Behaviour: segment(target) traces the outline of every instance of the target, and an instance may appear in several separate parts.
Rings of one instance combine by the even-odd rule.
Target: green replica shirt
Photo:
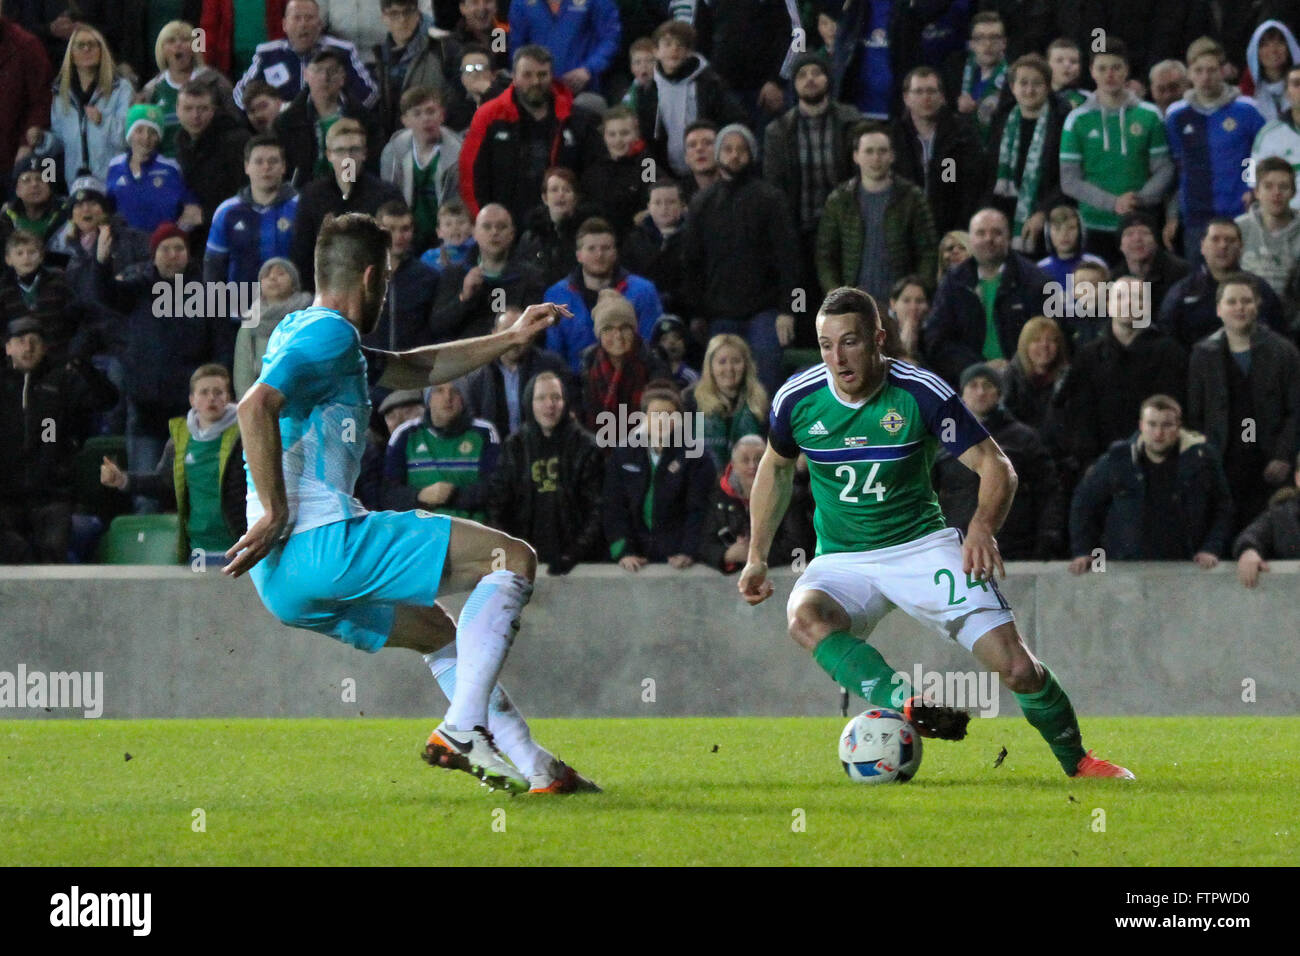
[[[173,85],[169,77],[165,74],[152,91],[151,102],[162,110],[164,118],[163,130],[159,150],[162,155],[172,158],[176,158],[176,136],[180,127],[177,113],[179,89]]]
[[[221,506],[220,453],[222,440],[219,436],[208,441],[190,440],[186,447],[185,457],[186,489],[189,499],[187,522],[187,533],[191,548],[197,548],[209,553],[225,553],[235,542],[226,524]]]
[[[997,331],[995,315],[995,303],[1001,279],[1001,272],[991,278],[978,280],[979,295],[983,306],[986,322],[986,336],[982,351],[983,357],[987,360],[999,359],[1004,357]]]
[[[1141,189],[1151,176],[1151,159],[1168,155],[1169,150],[1163,122],[1155,105],[1132,98],[1118,110],[1103,110],[1094,96],[1068,115],[1061,135],[1060,162],[1081,164],[1083,179],[1116,196]],[[1113,232],[1118,229],[1119,215],[1081,201],[1079,211],[1086,228]]]
[[[886,379],[873,396],[852,405],[835,392],[829,370],[822,364],[793,377],[777,392],[770,414],[770,442],[775,451],[790,459],[803,452],[807,457],[815,506],[814,524],[818,539],[817,554],[870,551],[905,544],[946,527],[931,481],[931,466],[941,443],[955,458],[989,435],[952,389],[939,376],[902,361],[887,359]]]
[[[435,149],[429,162],[423,167],[413,162],[413,183],[412,210],[416,248],[426,247],[437,243],[437,228],[438,208],[437,183],[440,158],[440,149]]]
[[[399,427],[389,443],[385,471],[387,477],[398,480],[412,488],[422,489],[438,482],[449,482],[459,490],[453,505],[429,509],[436,513],[482,521],[487,518],[483,509],[486,481],[496,465],[500,450],[500,443],[494,426],[482,419],[473,419],[465,430],[458,434],[440,433],[416,419]]]

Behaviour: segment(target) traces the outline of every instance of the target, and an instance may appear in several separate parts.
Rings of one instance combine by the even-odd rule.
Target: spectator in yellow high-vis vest
[[[219,364],[201,365],[191,376],[189,400],[192,409],[187,416],[169,420],[170,437],[155,470],[124,472],[106,457],[101,466],[101,483],[121,491],[174,501],[179,515],[178,560],[182,564],[201,557],[204,566],[225,564],[224,553],[244,534],[246,527],[245,503],[246,481],[241,442],[229,372]]]

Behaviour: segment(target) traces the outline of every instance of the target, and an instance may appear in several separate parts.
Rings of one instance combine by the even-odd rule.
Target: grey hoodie
[[[1265,227],[1259,203],[1255,202],[1247,213],[1237,217],[1235,221],[1242,231],[1243,247],[1240,265],[1241,269],[1261,277],[1281,296],[1292,267],[1300,258],[1300,216],[1292,212],[1292,220],[1278,232],[1271,232]]]

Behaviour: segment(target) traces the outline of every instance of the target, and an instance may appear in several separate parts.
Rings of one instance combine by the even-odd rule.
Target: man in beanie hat
[[[44,242],[66,218],[66,210],[63,204],[55,199],[53,184],[42,175],[41,160],[35,156],[30,156],[15,165],[13,179],[13,198],[0,207],[0,245],[4,242],[13,231],[21,229],[36,235]]]
[[[486,520],[487,481],[496,465],[500,450],[500,440],[496,430],[488,421],[473,418],[468,410],[463,378],[427,389],[427,410],[420,421],[411,420],[398,427],[389,442],[384,475],[383,505],[387,510],[402,511],[418,508],[482,522]]]
[[[1124,216],[1119,223],[1120,248],[1122,259],[1111,272],[1110,278],[1114,280],[1126,276],[1133,276],[1150,284],[1151,294],[1150,301],[1158,307],[1171,287],[1190,273],[1190,264],[1160,243],[1155,219],[1149,213],[1138,211]]]
[[[164,119],[162,110],[154,104],[135,104],[128,110],[126,123],[128,151],[113,159],[108,167],[107,188],[128,226],[150,232],[164,221],[178,221],[183,228],[190,228],[202,222],[202,212],[197,196],[186,186],[179,163],[159,153]]]
[[[1052,456],[1034,430],[1018,420],[1002,405],[1003,375],[988,363],[976,363],[964,369],[960,378],[962,400],[1007,455],[1019,480],[1012,507],[996,539],[1004,560],[1053,560],[1064,556],[1066,537],[1066,502]],[[932,480],[947,524],[965,533],[978,506],[979,476],[941,446],[934,462]]]
[[[693,199],[685,231],[683,301],[691,315],[709,320],[708,336],[726,332],[744,337],[755,355],[762,384],[773,394],[782,381],[782,348],[794,342],[795,326],[791,296],[800,283],[799,239],[783,192],[761,178],[755,165],[758,144],[748,127],[734,123],[720,130],[715,145],[723,179]]]
[[[67,281],[74,287],[78,286],[77,273],[87,268],[94,258],[101,226],[108,226],[114,239],[112,266],[115,275],[133,265],[149,259],[149,233],[130,227],[115,211],[115,204],[103,182],[88,175],[73,181],[67,205],[67,222],[46,242],[51,264],[65,268]]]
[[[830,67],[826,59],[815,53],[802,53],[792,63],[792,83],[796,97],[796,105],[768,125],[764,134],[763,173],[765,179],[783,191],[790,209],[794,210],[800,237],[802,280],[805,287],[815,288],[816,273],[813,261],[816,233],[827,198],[833,188],[853,175],[855,171],[850,160],[852,127],[861,120],[861,113],[852,105],[835,100],[830,95]]]
[[[309,307],[312,297],[302,290],[298,270],[291,260],[283,257],[272,257],[264,263],[258,273],[258,298],[254,307],[242,316],[235,335],[233,377],[236,399],[242,396],[260,375],[262,360],[272,333],[281,321],[291,313]],[[236,323],[227,323],[226,331]]]

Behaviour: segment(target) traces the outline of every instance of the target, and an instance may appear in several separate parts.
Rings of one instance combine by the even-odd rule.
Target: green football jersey
[[[948,384],[935,374],[898,360],[888,360],[884,385],[872,396],[853,405],[834,392],[830,371],[822,364],[791,378],[775,395],[770,416],[770,443],[779,454],[792,459],[802,452],[807,457],[815,506],[814,524],[818,539],[817,554],[870,551],[905,544],[946,527],[931,480],[931,468],[940,443],[956,457],[989,435]]]
[[[1155,106],[1130,95],[1128,102],[1118,110],[1103,110],[1094,96],[1068,115],[1061,134],[1060,162],[1081,164],[1083,179],[1116,196],[1141,189],[1151,176],[1151,160],[1169,154],[1164,124]],[[1117,230],[1120,217],[1112,210],[1102,209],[1081,201],[1079,211],[1086,229]]]

